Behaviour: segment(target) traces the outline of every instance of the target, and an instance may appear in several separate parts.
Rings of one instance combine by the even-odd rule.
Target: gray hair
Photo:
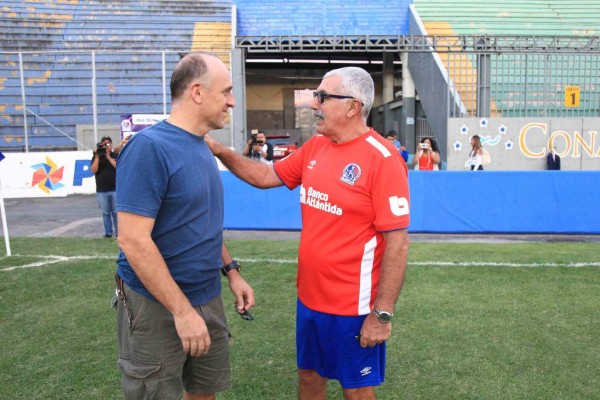
[[[345,67],[330,71],[324,75],[324,79],[329,77],[336,76],[341,77],[340,89],[345,93],[339,93],[341,94],[351,96],[359,100],[363,103],[363,110],[362,115],[365,121],[368,117],[372,107],[374,99],[374,83],[370,74],[362,68],[356,67]]]

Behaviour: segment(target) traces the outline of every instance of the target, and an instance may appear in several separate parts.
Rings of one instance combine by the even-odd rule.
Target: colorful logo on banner
[[[50,191],[59,189],[65,186],[61,183],[63,176],[64,167],[63,165],[58,170],[56,164],[48,157],[46,157],[46,163],[35,164],[31,166],[35,171],[33,174],[32,183],[32,187],[37,185],[39,189],[43,191],[47,194],[50,194]]]

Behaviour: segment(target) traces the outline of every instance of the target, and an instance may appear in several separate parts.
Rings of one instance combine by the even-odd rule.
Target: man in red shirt
[[[325,399],[327,379],[336,379],[340,382],[346,399],[376,399],[375,388],[383,382],[385,371],[385,342],[390,336],[394,308],[404,280],[409,244],[407,229],[409,222],[409,190],[406,164],[392,143],[367,126],[366,121],[373,103],[374,85],[371,76],[361,68],[349,67],[331,71],[325,75],[314,96],[312,107],[317,118],[317,135],[288,157],[270,166],[249,160],[213,140],[207,141],[213,153],[237,176],[256,187],[267,188],[284,185],[291,189],[299,186],[303,228],[300,241],[298,271],[297,354],[300,399],[312,400]]]

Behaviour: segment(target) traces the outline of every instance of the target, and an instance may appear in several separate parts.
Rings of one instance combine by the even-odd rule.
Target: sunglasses
[[[241,312],[239,311],[235,304],[234,307],[235,311],[239,314],[241,318],[247,321],[250,321],[254,319],[252,315],[248,312],[250,311],[244,309],[243,312]]]
[[[322,105],[327,98],[344,99],[352,99],[359,100],[351,96],[337,95],[331,94],[321,91],[316,91],[314,92],[313,93],[313,97],[318,98],[319,103]],[[360,101],[361,105],[364,105],[362,101]]]

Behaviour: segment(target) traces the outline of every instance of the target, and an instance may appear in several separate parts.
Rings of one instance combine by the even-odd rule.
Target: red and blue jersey
[[[409,224],[409,198],[408,175],[406,164],[393,144],[372,130],[349,142],[338,144],[323,136],[314,136],[298,150],[274,165],[275,171],[284,184],[291,189],[300,186],[300,196],[302,216],[302,231],[299,252],[298,284],[298,297],[309,308],[319,312],[351,316],[368,314],[372,308],[379,282],[381,262],[385,248],[382,232],[407,228]]]

